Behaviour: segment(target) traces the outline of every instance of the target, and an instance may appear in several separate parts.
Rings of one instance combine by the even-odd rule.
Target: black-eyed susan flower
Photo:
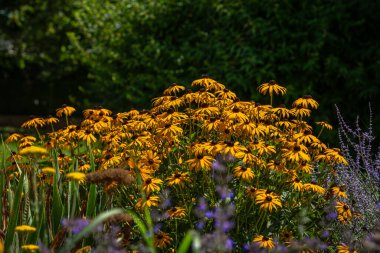
[[[278,95],[279,94],[284,95],[286,92],[286,88],[281,86],[274,81],[275,80],[270,80],[269,82],[261,84],[258,88],[257,87],[258,91],[264,95],[266,95],[268,92],[271,97],[273,94],[274,93]]]
[[[59,122],[59,119],[52,116],[48,116],[50,117],[44,119],[46,125],[51,125],[55,124]]]
[[[57,117],[61,117],[65,116],[67,117],[72,115],[76,110],[75,108],[64,104],[63,106],[62,104],[62,107],[57,109],[56,112]]]
[[[184,208],[178,207],[174,207],[170,208],[170,209],[166,211],[166,215],[170,218],[182,218],[186,216],[186,210]]]
[[[332,130],[333,129],[332,124],[331,126],[328,122],[322,121],[318,122],[316,122],[316,124],[322,126],[322,128],[327,128],[325,129]]]
[[[254,175],[254,174],[251,168],[247,167],[243,165],[242,166],[238,166],[233,169],[233,172],[235,177],[243,179],[245,181],[249,181],[253,179]]]
[[[282,156],[291,162],[296,162],[294,163],[305,161],[310,161],[310,157],[307,153],[307,147],[301,144],[295,143],[288,149],[283,149],[284,154],[283,152]]]
[[[194,158],[186,161],[189,165],[191,171],[192,170],[198,171],[202,169],[206,170],[210,170],[213,162],[214,160],[214,158],[210,156],[199,154]]]
[[[352,213],[349,206],[345,203],[340,201],[337,201],[336,204],[335,208],[336,208],[338,214],[343,216],[345,218],[350,218],[352,217]]]
[[[291,109],[291,113],[296,117],[298,118],[309,117],[311,114],[311,110],[303,107],[300,105]]]
[[[136,207],[141,209],[146,207],[150,208],[149,207],[153,206],[157,207],[160,199],[159,198],[158,196],[153,196],[151,195],[146,197],[146,200],[142,199],[144,198],[139,198],[136,204]]]
[[[333,186],[331,190],[334,195],[339,198],[339,197],[343,198],[347,198],[347,193],[345,191],[343,186],[335,186],[334,188]]]
[[[247,194],[250,198],[254,199],[256,197],[257,189],[255,187],[251,186],[249,187],[245,190],[246,196]]]
[[[32,226],[26,225],[19,225],[21,226],[16,226],[15,231],[24,232],[35,232],[36,230],[36,228]]]
[[[150,169],[154,171],[158,169],[161,163],[161,160],[157,153],[151,150],[149,150],[142,153],[141,158],[139,162],[139,166],[142,167]]]
[[[50,174],[55,174],[56,172],[56,170],[52,167],[45,167],[41,169],[41,171],[42,173],[47,175]]]
[[[45,122],[43,118],[36,117],[30,116],[33,118],[25,122],[20,126],[23,128],[34,128],[43,127],[45,124]]]
[[[206,75],[204,75],[200,78],[195,80],[191,83],[191,86],[201,86],[205,88],[205,89],[209,89],[217,87],[217,81],[213,80],[213,79]]]
[[[173,240],[169,235],[170,234],[160,231],[158,231],[154,236],[154,246],[160,249],[161,249],[165,248],[171,244]]]
[[[71,172],[66,174],[66,178],[69,180],[75,181],[81,183],[85,182],[86,174],[79,172]]]
[[[240,143],[236,141],[235,142],[231,141],[225,141],[224,144],[224,148],[222,151],[223,154],[227,155],[231,155],[235,157],[240,155],[239,153],[243,152],[247,150],[247,148],[242,145],[240,145]]]
[[[341,243],[341,244],[337,246],[338,253],[357,253],[357,250],[354,248],[352,248],[347,245],[343,243]]]
[[[270,249],[274,248],[274,243],[272,238],[261,235],[257,235],[259,236],[254,237],[253,242],[254,243],[258,245],[260,247]]]
[[[227,119],[232,120],[236,120],[242,122],[249,121],[249,120],[246,114],[244,114],[238,107],[234,107],[230,110],[227,110],[222,114],[226,115]]]
[[[299,98],[293,102],[293,107],[302,106],[304,108],[309,108],[309,107],[313,109],[317,109],[319,105],[317,101],[313,99],[311,95],[304,95],[303,97]]]
[[[302,182],[298,177],[299,176],[293,176],[292,180],[290,182],[292,186],[295,190],[300,192],[303,191],[304,187],[303,183]]]
[[[304,184],[304,188],[305,190],[314,192],[319,193],[323,195],[325,193],[325,189],[322,187],[318,185],[314,182],[309,182],[311,183],[306,183]]]
[[[95,137],[90,129],[85,129],[87,130],[83,130],[79,131],[78,136],[78,138],[84,141],[88,144],[89,144],[93,143],[97,141],[96,137]]]
[[[148,194],[150,194],[152,192],[159,191],[160,189],[160,185],[164,182],[160,179],[156,178],[147,178],[144,182],[142,187],[144,191]]]
[[[284,104],[282,104],[278,106],[279,107],[273,108],[271,110],[272,112],[277,115],[283,119],[286,119],[293,115],[292,111],[289,108],[288,110]]]
[[[269,191],[265,191],[265,193],[261,194],[260,195],[260,191],[257,192],[255,199],[256,199],[256,203],[260,205],[260,209],[264,209],[270,211],[268,212],[272,212],[272,210],[279,208],[277,207],[282,207],[281,201],[279,196]]]
[[[18,141],[24,136],[18,133],[12,133],[10,136],[9,135],[5,141],[5,143],[9,143]]]
[[[191,181],[190,177],[188,176],[188,172],[176,172],[166,179],[168,186],[176,185],[183,186],[184,186],[184,184]]]
[[[31,252],[35,252],[39,250],[39,246],[37,245],[29,244],[27,245],[22,245],[21,248],[22,250]]]
[[[301,143],[307,144],[316,143],[320,142],[318,138],[314,136],[310,130],[307,129],[299,133],[297,133],[293,136],[295,140],[300,142]]]
[[[48,150],[42,147],[34,146],[29,146],[20,150],[19,153],[21,155],[41,155],[48,154]]]
[[[237,98],[236,94],[228,89],[226,88],[219,90],[215,92],[216,96],[221,99],[231,99],[233,100]]]
[[[166,95],[175,95],[186,89],[185,87],[176,83],[172,83],[174,84],[171,84],[168,88],[164,90],[163,94]]]

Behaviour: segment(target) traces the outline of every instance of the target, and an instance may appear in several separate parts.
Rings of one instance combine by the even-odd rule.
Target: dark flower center
[[[198,156],[197,154],[197,159],[199,160],[203,158],[203,155],[199,154]]]
[[[311,99],[313,97],[310,95],[304,95],[303,98],[306,99]]]
[[[153,159],[149,159],[148,162],[150,165],[154,164],[154,160]]]
[[[270,80],[269,83],[271,85],[275,85],[276,83],[276,81],[274,80]]]
[[[295,145],[293,148],[293,150],[297,152],[301,150],[301,149],[299,145]]]
[[[237,113],[239,112],[239,108],[235,107],[234,107],[232,111],[232,112]]]
[[[178,178],[177,179],[181,177],[181,174],[177,173],[174,175],[174,178]]]
[[[152,181],[150,178],[145,181],[146,184],[150,184]]]
[[[271,196],[267,196],[266,198],[266,202],[267,200],[268,202],[272,201],[272,197]]]
[[[229,92],[229,89],[226,88],[222,90],[226,93]]]
[[[247,172],[247,167],[243,166],[242,165],[241,170],[245,172],[246,170]]]

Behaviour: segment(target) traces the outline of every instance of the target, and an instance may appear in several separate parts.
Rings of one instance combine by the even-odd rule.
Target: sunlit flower
[[[23,128],[34,128],[43,127],[45,124],[45,122],[43,118],[42,118],[37,117],[33,118],[25,122],[20,126]]]
[[[334,186],[336,187],[332,187],[332,191],[335,196],[338,197],[347,198],[347,194],[344,190],[342,186]]]
[[[319,193],[323,195],[325,193],[325,189],[322,187],[318,185],[314,182],[310,182],[312,183],[305,183],[304,185],[304,189],[306,190],[315,192]]]
[[[59,122],[59,119],[52,116],[47,117],[49,118],[44,119],[46,125],[50,125],[55,124]]]
[[[143,198],[138,199],[137,204],[136,202],[136,207],[141,209],[145,207],[149,207],[153,206],[157,207],[160,199],[159,198],[158,196],[154,196],[150,195],[149,197],[148,195],[146,199],[145,202]]]
[[[189,176],[188,177],[188,172],[176,172],[166,179],[168,186],[177,185],[182,186],[187,182],[191,182],[191,180]]]
[[[56,170],[52,167],[45,167],[41,169],[41,172],[45,174],[55,174],[56,172]]]
[[[185,87],[180,85],[176,83],[171,84],[168,88],[164,90],[163,94],[166,95],[175,95],[182,91],[184,91],[186,88]]]
[[[153,171],[158,170],[159,166],[160,166],[161,160],[157,153],[151,150],[149,150],[143,153],[139,162],[139,166],[142,167],[144,167],[153,170]]]
[[[327,130],[332,130],[333,129],[332,125],[331,125],[328,123],[324,121],[320,121],[322,122],[316,122],[316,124],[322,126],[324,128],[329,129]]]
[[[352,217],[352,213],[349,206],[345,203],[340,201],[337,201],[335,207],[339,215],[341,215],[345,218],[350,218]]]
[[[86,174],[79,172],[70,172],[72,173],[67,173],[66,176],[67,179],[81,183],[85,182]]]
[[[37,245],[30,244],[26,245],[22,245],[21,248],[21,249],[27,251],[34,252],[38,250],[39,250],[39,246]]]
[[[269,211],[270,212],[272,212],[273,209],[277,209],[278,207],[282,207],[281,201],[279,196],[271,192],[266,191],[264,194],[260,194],[260,192],[257,193],[255,199],[256,197],[256,203],[260,205],[260,209],[265,209]]]
[[[351,249],[349,246],[343,243],[339,244],[341,245],[338,245],[337,250],[338,248],[338,253],[357,253],[357,250],[354,248]]]
[[[182,218],[186,216],[186,210],[183,208],[177,207],[174,207],[170,208],[170,209],[166,211],[167,216],[171,218]]]
[[[56,115],[59,117],[65,116],[67,117],[72,115],[76,110],[74,107],[68,106],[64,104],[63,106],[62,104],[62,107],[57,109],[56,111]]]
[[[163,181],[157,178],[149,178],[145,180],[142,187],[144,191],[148,194],[150,194],[152,192],[158,191],[160,190],[160,186],[163,182]]]
[[[48,154],[48,153],[47,149],[41,147],[35,146],[28,146],[30,147],[26,147],[21,150],[20,150],[19,154],[22,155],[26,155],[37,154],[39,155]]]
[[[251,186],[249,187],[245,190],[245,192],[246,194],[253,199],[256,197],[257,189],[255,187]]]
[[[81,130],[78,135],[79,139],[83,140],[84,141],[88,144],[90,144],[96,142],[97,139],[96,138],[92,133],[93,132],[89,129],[85,129],[87,130]]]
[[[265,248],[270,249],[274,248],[274,243],[272,238],[261,235],[257,235],[253,240],[253,243],[257,244],[260,248],[261,247]]]
[[[23,135],[16,133],[12,133],[5,141],[5,143],[9,143],[19,141],[23,136]]]
[[[283,157],[287,159],[292,162],[306,161],[310,161],[310,157],[309,156],[306,152],[307,152],[307,148],[304,145],[295,143],[291,148],[287,149],[283,149],[284,153],[283,152]]]
[[[214,158],[210,156],[199,154],[194,158],[186,161],[188,164],[189,162],[190,170],[194,170],[197,171],[202,169],[209,170],[211,169],[212,163],[214,160]]]
[[[16,226],[15,230],[17,231],[24,232],[35,232],[36,230],[36,228],[28,225],[19,225],[21,226]]]
[[[304,187],[304,186],[301,180],[296,176],[294,176],[291,182],[291,184],[296,191],[302,191]]]
[[[235,177],[241,178],[246,181],[249,181],[253,179],[254,175],[251,169],[245,166],[238,166],[234,168],[233,171]]]
[[[277,95],[279,94],[284,95],[286,92],[286,88],[283,87],[276,83],[276,81],[272,80],[271,79],[268,83],[264,83],[257,87],[258,91],[264,95],[266,95],[268,92],[271,97],[273,94],[273,92],[277,94]]]
[[[293,102],[293,107],[302,106],[304,108],[309,108],[309,107],[313,109],[317,109],[319,105],[318,102],[313,99],[312,96],[308,95],[305,95],[301,98],[299,98]]]

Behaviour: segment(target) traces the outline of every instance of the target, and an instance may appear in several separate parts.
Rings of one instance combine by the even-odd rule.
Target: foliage
[[[265,81],[265,78],[287,80],[287,86],[291,94],[285,102],[289,102],[302,95],[311,94],[320,101],[326,118],[334,119],[332,104],[337,104],[345,111],[356,111],[360,114],[365,114],[361,105],[371,99],[375,109],[379,106],[379,35],[377,31],[379,2],[355,0],[347,2],[337,1],[240,1],[205,0],[191,1],[187,0],[139,1],[98,1],[94,0],[46,1],[33,0],[26,3],[19,1],[3,1],[1,14],[2,44],[11,45],[12,50],[1,50],[2,77],[12,93],[0,108],[7,108],[13,98],[21,97],[12,107],[14,112],[27,111],[35,113],[44,111],[43,102],[50,106],[49,111],[67,102],[67,96],[80,108],[92,107],[99,104],[114,110],[126,110],[132,107],[148,108],[150,96],[157,97],[162,89],[171,82],[188,83],[195,76],[206,74],[217,78],[223,83],[229,83],[243,100],[258,99],[254,92],[256,85]],[[379,118],[374,118],[375,132],[379,132]],[[35,99],[40,100],[40,106],[32,105]],[[315,115],[323,121],[322,115]]]
[[[4,140],[10,151],[3,153],[1,181],[5,187],[1,203],[10,203],[2,208],[2,220],[6,233],[5,250],[33,249],[39,241],[39,247],[45,250],[70,249],[99,251],[112,248],[116,253],[130,250],[167,252],[173,248],[185,253],[191,245],[194,252],[205,250],[231,252],[256,251],[274,248],[283,249],[323,249],[334,250],[340,242],[336,237],[323,236],[325,228],[322,222],[326,219],[327,209],[332,205],[338,215],[329,222],[344,225],[355,219],[347,202],[348,197],[335,181],[334,173],[339,165],[348,163],[337,148],[328,148],[319,138],[322,130],[332,128],[327,122],[316,122],[319,132],[316,137],[308,120],[312,111],[318,108],[318,102],[309,96],[298,98],[289,108],[239,100],[236,94],[211,78],[206,77],[193,81],[190,89],[180,85],[172,85],[163,91],[163,95],[154,99],[151,110],[131,110],[113,115],[109,109],[99,107],[83,111],[83,120],[77,125],[71,124],[70,119],[77,110],[69,105],[56,110],[57,117],[33,118],[21,125],[36,131],[36,137],[14,133]],[[269,96],[272,102],[285,93],[287,89],[271,81],[260,86],[258,91]],[[54,129],[59,117],[67,125],[61,129]]]

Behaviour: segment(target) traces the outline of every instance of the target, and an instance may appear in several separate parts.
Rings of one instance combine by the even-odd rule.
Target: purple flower
[[[70,231],[74,234],[77,234],[81,232],[89,223],[89,221],[85,219],[80,218],[78,219],[64,219],[61,221],[61,225]]]

